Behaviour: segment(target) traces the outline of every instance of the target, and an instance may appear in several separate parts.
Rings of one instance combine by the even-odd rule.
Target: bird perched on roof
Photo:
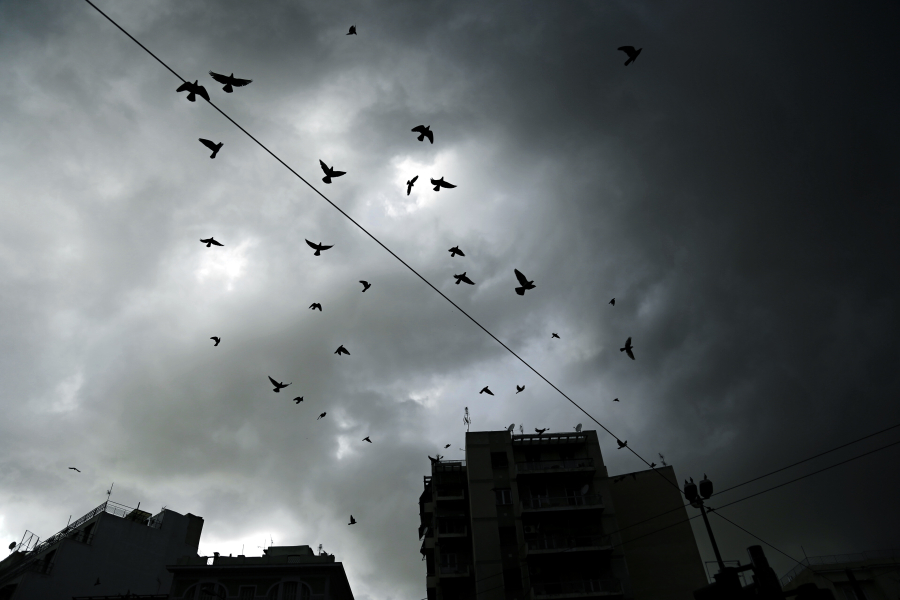
[[[423,141],[426,136],[433,145],[433,133],[430,129],[430,126],[420,125],[415,127],[410,131],[419,133],[418,141]]]
[[[462,282],[466,283],[470,285],[474,285],[476,283],[466,276],[466,271],[462,274],[455,274],[456,282],[455,282],[458,286]]]
[[[291,383],[285,384],[283,382],[279,382],[275,380],[270,376],[268,376],[268,377],[273,385],[275,386],[273,390],[275,393],[279,393],[281,388],[282,389],[287,387],[292,384]]]
[[[309,306],[309,309],[322,311],[322,307],[320,303],[314,303]]]
[[[540,436],[546,431],[547,431],[548,428],[541,429],[535,428],[535,432]]]
[[[507,429],[508,433],[512,434],[515,428],[515,423],[512,423]]]
[[[207,248],[211,247],[211,245],[221,246],[225,246],[224,245],[217,241],[212,237],[205,239],[200,239],[201,243],[205,243]]]
[[[654,468],[656,465],[655,461],[650,464],[650,468]]]
[[[627,440],[624,442],[621,441],[617,439],[618,448],[616,449],[621,449],[625,447],[627,447]]]
[[[366,436],[362,441],[365,441],[369,443],[372,443],[370,436]]]
[[[523,384],[522,386],[516,385],[517,392],[516,392],[517,394],[523,391],[524,391],[525,387]]]
[[[629,357],[633,360],[635,360],[635,357],[633,353],[633,347],[631,343],[631,337],[627,338],[624,348],[620,348],[620,351],[626,352]]]
[[[441,179],[435,180],[434,178],[430,179],[432,185],[434,185],[434,191],[439,191],[441,187],[449,189],[457,187],[457,186],[444,181],[443,177],[439,178]]]
[[[460,250],[458,246],[454,246],[453,248],[449,249],[450,254],[451,252],[451,257],[455,257],[457,255],[461,256],[465,256],[464,252]]]
[[[351,27],[350,25],[349,32],[345,35],[357,35],[356,27],[357,26],[353,25]]]
[[[221,340],[221,338],[217,336],[212,336],[210,339],[215,341],[214,347],[217,347],[219,344]]]
[[[556,333],[552,333],[551,337],[554,338],[560,339],[560,336]]]
[[[294,404],[298,404],[304,401],[304,397],[300,396],[302,397],[295,397],[293,401],[296,403]]]
[[[201,143],[212,151],[210,158],[213,159],[215,158],[218,152],[222,148],[223,144],[221,141],[217,144],[209,140],[201,138],[198,138]]]
[[[609,303],[610,305],[615,306],[615,298],[612,298]]]
[[[526,290],[533,289],[536,287],[533,281],[528,281],[525,275],[516,269],[514,269],[515,276],[519,282],[521,287],[515,288],[516,293],[521,296],[523,296]]]
[[[488,386],[486,386],[478,393],[481,394],[486,393],[493,396],[495,394],[491,391],[490,391]]]
[[[326,412],[322,412],[317,418],[317,420],[318,420],[325,417],[327,413]]]
[[[69,467],[68,469],[76,471],[80,473],[81,471],[78,469],[74,467]]]
[[[617,49],[626,53],[629,59],[623,64],[626,66],[635,61],[643,48],[635,50],[634,46],[622,46]]]
[[[349,521],[348,525],[352,525],[357,523],[357,522],[351,514],[350,519],[350,523]]]
[[[186,81],[176,89],[177,92],[188,91],[187,99],[192,102],[196,101],[196,95],[199,95],[209,102],[210,98],[207,92],[203,86],[198,84],[198,80],[192,83]]]
[[[11,542],[9,546],[8,547],[9,550],[11,550],[17,546],[18,544],[15,542]]]
[[[323,183],[330,184],[332,178],[336,178],[346,174],[346,172],[333,170],[333,167],[328,166],[320,159],[320,165],[325,175],[323,178]]]
[[[320,256],[321,251],[327,250],[333,247],[333,245],[326,246],[319,243],[318,244],[310,242],[309,240],[305,240],[308,245],[315,250],[314,256]]]
[[[582,424],[578,423],[575,427],[574,426],[575,432],[580,433],[582,430]]]
[[[339,357],[343,354],[350,355],[349,351],[342,345],[341,344],[335,352]]]
[[[358,281],[363,285],[363,288],[362,292],[364,292],[371,287],[371,283],[370,285],[367,281],[362,280]]]
[[[411,190],[414,184],[417,180],[418,178],[418,174],[411,179],[406,182],[407,188],[407,195],[410,195]]]
[[[227,93],[233,93],[233,87],[242,87],[248,85],[253,80],[235,78],[233,72],[228,76],[209,71],[210,76],[217,82],[224,84],[223,90]]]

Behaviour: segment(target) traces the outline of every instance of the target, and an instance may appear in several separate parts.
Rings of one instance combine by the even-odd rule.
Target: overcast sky
[[[235,2],[100,0],[97,5],[187,80],[199,79],[222,109],[641,455],[672,464],[679,479],[708,475],[721,490],[900,421],[899,207],[897,4],[816,2]],[[474,430],[598,427],[202,100],[189,103],[176,78],[86,3],[31,0],[0,3],[0,395],[0,536],[17,542],[26,528],[45,538],[103,501],[113,481],[112,500],[156,512],[163,506],[206,519],[199,551],[259,555],[263,543],[322,545],[344,563],[359,600],[417,599],[425,595],[425,568],[419,557],[417,500],[431,453],[461,459],[467,406]],[[725,516],[793,557],[900,547],[896,511],[898,446],[722,511]],[[720,504],[900,439],[899,429],[715,499]],[[724,558],[747,561],[746,547],[759,541],[713,517]],[[611,475],[646,468],[601,431],[601,446]],[[254,80],[228,95],[206,73],[211,70]],[[348,173],[325,186],[318,159]],[[714,560],[701,523],[693,522],[704,560]],[[435,144],[419,143],[410,128],[430,124]],[[538,287],[518,297],[514,267]],[[197,140],[202,137],[225,143],[215,161]],[[459,187],[434,193],[427,179],[443,176]],[[766,547],[779,576],[794,563]],[[316,258],[303,239],[335,245]],[[627,68],[621,44],[644,48]],[[268,375],[293,385],[273,395]],[[618,351],[631,335],[637,361]],[[476,286],[456,285],[452,276],[465,271]],[[225,245],[208,249],[197,240],[211,236]],[[458,244],[467,256],[451,258],[447,249]],[[404,182],[420,176],[409,197]],[[351,356],[332,354],[343,343]]]

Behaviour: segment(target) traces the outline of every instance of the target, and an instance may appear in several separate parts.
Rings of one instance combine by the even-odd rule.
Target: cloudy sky
[[[900,340],[898,273],[898,8],[874,3],[516,2],[99,1],[97,5],[186,79],[200,79],[216,104],[645,458],[663,454],[680,478],[709,476],[721,490],[898,422]],[[27,528],[45,538],[102,501],[114,481],[113,501],[157,511],[161,506],[206,518],[200,552],[260,554],[263,543],[322,545],[344,563],[358,599],[420,599],[426,572],[417,550],[418,498],[431,453],[462,458],[465,406],[474,430],[501,429],[513,423],[565,432],[587,418],[207,104],[174,92],[181,82],[86,3],[35,0],[0,3],[0,394],[0,536],[12,542]],[[730,519],[795,558],[898,546],[895,509],[900,501],[897,446],[723,511]],[[900,439],[895,430],[720,497],[722,503]],[[724,558],[745,560],[755,538],[714,518]],[[600,435],[610,474],[640,470],[644,465]],[[254,80],[228,95],[206,73],[212,70]],[[516,267],[538,285],[523,297],[514,294]],[[318,159],[348,173],[323,185]],[[436,142],[418,142],[410,127],[430,124]],[[459,187],[434,193],[426,180],[443,176]],[[623,68],[625,44],[644,48],[636,63]],[[706,561],[714,558],[697,519],[694,530]],[[767,548],[779,576],[794,563]],[[225,143],[215,161],[197,139]],[[636,362],[618,351],[628,335],[634,338]],[[303,239],[335,245],[316,258]],[[293,384],[275,396],[266,376]],[[465,271],[477,285],[454,285],[453,275]],[[226,246],[208,249],[197,241],[210,235]],[[416,174],[420,178],[408,197],[404,183]],[[467,256],[451,258],[447,249],[457,244]],[[352,355],[339,358],[332,353],[342,343]]]

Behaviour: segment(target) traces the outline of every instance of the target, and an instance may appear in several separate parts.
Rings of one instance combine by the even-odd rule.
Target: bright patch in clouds
[[[246,240],[232,248],[227,247],[222,248],[218,247],[209,248],[201,260],[200,264],[195,273],[198,282],[204,282],[210,280],[223,282],[227,290],[233,290],[235,282],[245,273],[245,269],[248,262],[247,253],[250,248],[255,245],[255,240]]]

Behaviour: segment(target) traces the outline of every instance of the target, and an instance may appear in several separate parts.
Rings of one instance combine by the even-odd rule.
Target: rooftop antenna
[[[318,555],[320,555],[321,557],[323,549],[322,544],[319,544],[318,547]]]
[[[663,466],[667,466],[664,457],[661,453],[658,453],[658,455],[660,459]]]
[[[107,503],[110,499],[111,494],[114,486],[114,481],[106,492],[107,496]]]
[[[520,424],[519,427],[520,434],[524,435],[524,429],[522,424]]]
[[[242,548],[241,555],[244,555],[244,544],[242,544]]]

